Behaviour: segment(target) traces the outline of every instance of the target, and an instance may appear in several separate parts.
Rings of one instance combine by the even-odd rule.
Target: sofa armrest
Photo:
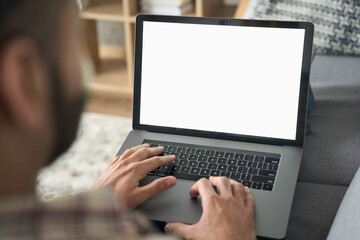
[[[344,197],[338,210],[335,218],[327,238],[328,240],[349,239],[357,239],[360,235],[360,189],[360,168],[359,168],[350,185]]]

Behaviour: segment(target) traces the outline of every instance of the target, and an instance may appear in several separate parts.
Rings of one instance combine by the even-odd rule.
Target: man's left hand
[[[160,166],[171,162],[175,159],[175,155],[161,156],[157,156],[164,151],[163,147],[150,148],[149,144],[145,144],[126,150],[121,156],[117,156],[110,165],[98,179],[90,186],[89,190],[94,190],[105,186],[113,188],[116,195],[127,207],[132,209],[136,207],[152,196],[168,189],[176,185],[176,178],[171,176],[160,178],[147,185],[140,187],[138,182],[146,176],[148,172],[152,171]]]

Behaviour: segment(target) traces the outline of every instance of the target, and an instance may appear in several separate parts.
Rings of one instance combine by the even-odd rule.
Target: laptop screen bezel
[[[306,118],[307,102],[309,87],[309,83],[313,35],[314,27],[312,23],[306,22],[272,21],[236,19],[214,18],[185,17],[181,16],[166,16],[139,14],[136,18],[135,43],[134,85],[133,102],[133,130],[145,130],[153,132],[202,137],[219,139],[248,142],[264,144],[281,145],[286,145],[303,147]],[[141,82],[142,60],[143,34],[143,24],[145,21],[194,24],[223,25],[227,19],[227,25],[236,26],[247,26],[281,28],[304,29],[305,33],[304,45],[301,74],[299,100],[299,104],[297,118],[296,136],[295,140],[273,138],[253,136],[195,130],[156,126],[140,124]],[[157,111],[161,111],[161,109],[154,109],[154,115]]]

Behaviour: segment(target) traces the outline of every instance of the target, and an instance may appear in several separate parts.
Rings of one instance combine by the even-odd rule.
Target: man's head
[[[0,0],[0,140],[0,193],[17,193],[30,190],[25,183],[35,176],[38,169],[68,148],[75,136],[84,97],[83,85],[79,62],[78,43],[75,32],[76,26],[77,8],[74,0]],[[9,185],[10,180],[12,186],[3,186],[4,180]],[[27,185],[33,186],[32,182]]]

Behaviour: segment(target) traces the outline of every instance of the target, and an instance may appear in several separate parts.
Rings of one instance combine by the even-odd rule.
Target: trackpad
[[[177,185],[170,189],[162,193],[155,195],[148,200],[136,209],[140,211],[145,214],[148,219],[167,222],[181,222],[191,224],[198,222],[202,214],[201,199],[199,196],[197,199],[192,199],[189,194],[189,190],[195,182],[188,181],[184,180],[178,180]],[[156,178],[148,175],[145,179],[140,182],[140,186],[146,185],[151,182]]]

